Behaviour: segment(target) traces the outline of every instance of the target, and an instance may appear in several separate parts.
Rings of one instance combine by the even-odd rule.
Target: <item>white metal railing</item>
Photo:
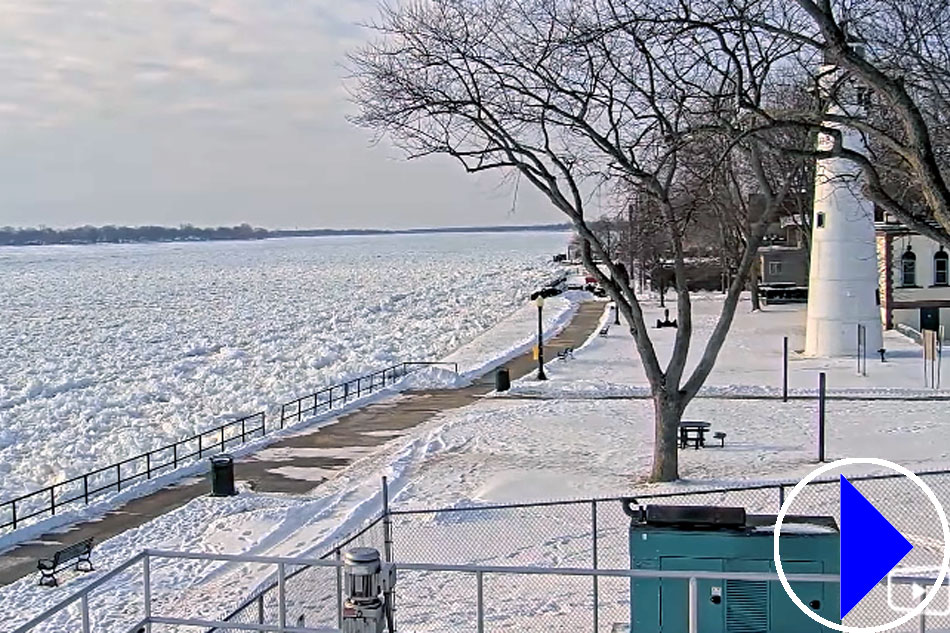
[[[324,633],[333,629],[295,626],[287,623],[287,604],[286,567],[293,566],[335,568],[338,580],[342,575],[344,563],[338,560],[328,559],[184,552],[147,549],[87,584],[79,591],[49,608],[14,630],[13,633],[27,633],[79,602],[83,633],[92,633],[89,596],[94,590],[101,589],[111,580],[141,564],[143,619],[130,625],[131,631],[148,630],[152,624],[188,627],[281,633]],[[235,622],[209,619],[174,617],[152,613],[152,581],[151,566],[153,559],[175,559],[275,565],[278,579],[277,590],[278,620],[276,624]],[[396,563],[396,569],[406,571],[458,573],[474,576],[476,589],[475,616],[478,633],[484,632],[485,611],[483,581],[486,575],[568,576],[591,578],[595,588],[598,578],[655,579],[680,579],[688,582],[688,620],[690,633],[698,633],[698,580],[737,580],[778,582],[780,577],[776,573],[743,572],[679,571],[636,569],[605,569],[414,563]],[[828,574],[786,574],[788,582],[839,583],[839,576]],[[898,583],[918,583],[929,578],[915,576],[892,576],[891,581]],[[338,623],[342,621],[342,594],[336,599]],[[338,594],[342,585],[338,582],[336,590]],[[921,617],[921,631],[925,625]],[[949,578],[943,584],[950,584]]]
[[[12,633],[27,633],[78,602],[80,606],[83,633],[91,633],[89,594],[141,562],[143,619],[130,625],[131,630],[149,629],[150,624],[285,633],[309,633],[326,632],[326,628],[297,627],[288,624],[286,614],[286,566],[301,566],[335,568],[338,577],[342,574],[343,562],[331,559],[304,558],[183,552],[147,549],[143,551],[85,586],[79,591],[44,611],[16,629]],[[257,624],[195,618],[171,617],[152,613],[152,588],[151,561],[158,558],[259,564],[276,566],[278,580],[277,590],[278,620],[277,624]],[[454,565],[419,563],[397,563],[396,570],[471,574],[476,580],[476,615],[477,631],[484,632],[484,600],[482,588],[484,576],[490,574],[589,577],[595,582],[599,578],[683,579],[689,581],[690,633],[696,633],[695,613],[698,599],[696,590],[697,580],[732,580],[779,581],[775,573],[675,571],[615,569],[559,568],[476,565]],[[840,578],[836,575],[802,574],[787,574],[788,582],[812,582],[837,583]],[[342,600],[337,600],[338,622],[342,617]],[[922,579],[915,577],[916,583]]]

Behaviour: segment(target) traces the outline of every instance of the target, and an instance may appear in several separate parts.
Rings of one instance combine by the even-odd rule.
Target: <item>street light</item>
[[[547,380],[547,377],[544,372],[543,347],[543,313],[544,297],[542,293],[538,293],[536,300],[536,304],[538,308],[538,340],[537,347],[538,351],[537,355],[538,361],[538,369],[537,380]]]
[[[619,304],[615,300],[614,305],[614,312],[615,320],[614,324],[616,325],[620,325],[621,323],[619,313]]]

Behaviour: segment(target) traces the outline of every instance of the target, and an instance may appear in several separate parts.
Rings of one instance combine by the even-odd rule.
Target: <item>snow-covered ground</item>
[[[531,399],[493,398],[437,417],[351,465],[306,498],[245,493],[233,499],[201,499],[98,547],[99,569],[108,569],[143,547],[264,554],[318,554],[379,509],[379,477],[388,475],[397,509],[623,495],[668,489],[644,483],[652,450],[652,408],[649,400],[578,397],[591,381],[623,388],[645,384],[635,365],[629,333],[613,326],[607,338],[594,337],[572,360],[550,362],[551,390],[539,388]],[[591,507],[580,505],[567,508],[398,517],[393,530],[398,559],[507,565],[589,566]],[[812,400],[699,398],[688,408],[687,417],[702,419],[728,434],[725,447],[680,451],[680,473],[686,480],[674,486],[697,487],[801,477],[815,467],[816,405]],[[919,471],[948,465],[946,401],[842,400],[828,402],[827,458],[874,456],[892,460]],[[506,576],[486,580],[486,599],[494,630],[549,631],[589,630],[590,581]],[[185,616],[223,616],[271,572],[242,565],[159,560],[153,569],[155,612]],[[751,315],[744,306],[711,383],[730,393],[738,387],[777,384],[782,333],[799,334],[803,312],[788,307]],[[473,579],[431,574],[401,574],[400,621],[403,631],[444,631],[448,622],[470,626],[474,601]],[[854,376],[850,362],[822,363],[801,359],[793,360],[793,387],[808,388],[818,368],[829,371],[829,384],[865,390],[896,389],[911,396],[920,386],[909,373],[920,366],[913,345],[893,336],[887,341],[895,356],[884,367],[869,360],[867,378]],[[886,499],[896,525],[927,555],[940,550],[918,495],[903,488],[868,488],[870,500]],[[0,617],[16,622],[90,581],[90,576],[72,576],[60,589],[39,593],[28,579],[0,591]],[[601,566],[625,566],[625,519],[615,502],[600,507]],[[140,578],[120,579],[94,596],[93,605],[112,622],[140,595]],[[625,582],[603,582],[601,631],[629,616]],[[760,511],[776,509],[775,491],[713,499]],[[816,494],[793,511],[833,512],[828,495]],[[930,480],[941,500],[950,504],[950,478]],[[697,340],[705,338],[711,319],[697,318]],[[713,315],[718,301],[711,296],[698,312]],[[569,392],[572,398],[544,397]],[[64,630],[62,620],[48,630]]]
[[[827,374],[827,386],[829,394],[856,397],[916,397],[950,396],[950,375],[939,391],[925,387],[922,347],[896,331],[885,332],[886,362],[882,363],[876,350],[868,350],[867,376],[858,375],[855,359],[817,359],[804,357],[798,350],[804,349],[805,306],[801,305],[771,306],[760,312],[750,313],[748,301],[743,301],[738,308],[736,319],[714,369],[706,383],[703,394],[721,396],[776,396],[782,393],[783,336],[789,336],[789,386],[791,395],[815,395],[819,371]],[[568,364],[554,364],[548,373],[549,381],[540,383],[527,377],[513,385],[512,393],[531,396],[597,398],[643,396],[648,394],[648,384],[630,334],[626,327],[614,325],[611,317],[604,322],[610,326],[608,337],[591,339],[584,353]],[[693,298],[693,323],[698,335],[691,346],[687,369],[688,373],[701,356],[707,333],[712,329],[722,306],[719,294],[700,294]],[[662,365],[667,363],[675,334],[674,329],[650,329]],[[653,324],[664,314],[657,304],[649,303],[645,311],[647,324]],[[671,304],[671,318],[675,318],[675,304]]]
[[[552,276],[551,254],[562,251],[568,237],[560,233],[523,233],[306,238],[240,242],[0,248],[0,349],[0,500],[103,466],[209,428],[234,417],[268,408],[343,377],[407,360],[431,360],[457,349],[522,305],[527,294]]]

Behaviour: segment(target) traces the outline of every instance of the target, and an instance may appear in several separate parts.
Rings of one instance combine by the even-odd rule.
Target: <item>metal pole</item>
[[[591,505],[592,539],[592,559],[593,569],[598,569],[599,562],[598,549],[598,529],[597,506],[596,500],[592,500]],[[595,574],[593,578],[593,632],[597,633],[599,629],[599,577]]]
[[[286,630],[286,597],[285,593],[286,589],[286,584],[285,568],[283,563],[278,563],[278,630],[282,633]]]
[[[789,354],[788,345],[789,341],[788,336],[785,336],[783,340],[783,402],[788,402],[788,372]]]
[[[476,575],[476,606],[477,628],[477,633],[484,633],[484,612],[483,589],[483,572],[477,570]]]
[[[265,623],[264,593],[261,593],[258,597],[258,623],[262,625]]]
[[[538,369],[537,380],[546,380],[547,378],[544,372],[543,341],[543,306],[540,302],[538,305]]]
[[[90,633],[91,629],[88,599],[88,593],[82,595],[81,600],[82,628],[82,633]]]
[[[688,629],[689,633],[698,633],[698,590],[696,577],[691,577],[688,582],[688,622],[689,624]]]
[[[614,323],[615,325],[619,325],[621,324],[620,320],[619,311],[619,305],[616,301],[614,304],[614,314],[615,318]]]
[[[821,463],[825,461],[825,432],[826,410],[826,374],[822,371],[819,375],[819,421],[818,444],[818,461]]]
[[[337,625],[341,630],[343,627],[343,602],[342,567],[338,566],[336,568],[337,607]],[[341,552],[338,546],[335,550],[335,559],[340,562],[341,559]]]
[[[150,575],[150,556],[146,550],[143,555],[143,591],[144,611],[146,623],[146,631],[150,631],[151,619],[151,598]]]
[[[392,525],[389,504],[388,478],[384,476],[382,479],[383,511],[384,543],[384,560],[389,563],[393,563],[393,550]],[[394,592],[390,588],[385,594],[386,603],[390,605],[394,604]],[[393,618],[391,633],[395,633],[396,625]]]

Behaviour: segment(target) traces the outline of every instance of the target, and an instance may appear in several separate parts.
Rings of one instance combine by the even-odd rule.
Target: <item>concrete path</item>
[[[465,389],[413,391],[342,414],[336,422],[279,440],[258,452],[244,457],[235,463],[235,477],[257,492],[307,494],[322,483],[307,478],[283,476],[286,468],[299,469],[339,470],[365,453],[363,447],[371,449],[443,412],[469,405],[494,389],[494,372],[490,372]],[[37,560],[68,544],[93,536],[97,544],[127,530],[139,526],[208,492],[210,486],[207,480],[192,478],[131,501],[95,520],[76,524],[66,531],[46,534],[36,540],[19,545],[0,555],[0,585],[6,585],[35,572]],[[569,325],[556,337],[545,344],[546,359],[556,358],[557,351],[580,346],[594,332],[604,309],[604,302],[583,302]],[[530,352],[506,363],[514,380],[535,370],[537,365]],[[300,457],[293,449],[337,449],[334,456]],[[282,457],[279,449],[288,449]]]

